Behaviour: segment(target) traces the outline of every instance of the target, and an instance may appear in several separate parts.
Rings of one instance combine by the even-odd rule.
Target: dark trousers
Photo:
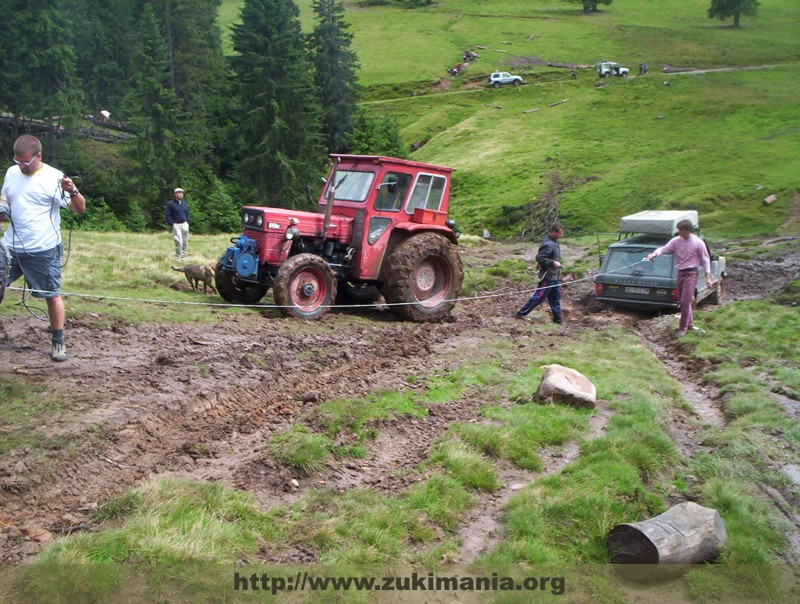
[[[553,315],[553,321],[558,324],[562,323],[561,309],[560,280],[554,280],[544,279],[537,285],[537,289],[523,307],[516,314],[522,316],[527,315],[547,299]]]

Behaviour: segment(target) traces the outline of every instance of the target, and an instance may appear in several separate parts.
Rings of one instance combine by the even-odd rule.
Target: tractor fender
[[[405,236],[404,239],[413,234],[416,234],[420,232],[435,232],[440,234],[450,240],[453,244],[457,244],[457,235],[450,227],[428,224],[423,224],[412,222],[398,222],[394,228],[394,232],[405,232]]]

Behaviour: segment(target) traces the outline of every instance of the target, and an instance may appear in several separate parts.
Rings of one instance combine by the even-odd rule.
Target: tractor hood
[[[270,208],[254,206],[244,206],[242,210],[242,221],[244,230],[283,235],[289,227],[294,227],[302,237],[324,237],[328,239],[335,239],[344,244],[349,243],[352,237],[353,224],[354,218],[340,215],[333,215],[330,219],[330,225],[326,233],[323,233],[324,214],[319,213],[277,208]]]

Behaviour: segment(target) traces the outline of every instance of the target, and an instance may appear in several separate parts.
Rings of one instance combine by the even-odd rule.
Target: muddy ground
[[[675,412],[670,429],[680,451],[688,457],[697,452],[701,422],[723,424],[718,394],[688,361],[672,334],[676,317],[606,309],[596,303],[590,278],[563,286],[567,321],[564,329],[544,332],[530,328],[549,319],[545,311],[533,313],[532,321],[516,321],[511,314],[527,297],[520,293],[459,303],[450,321],[434,324],[399,323],[385,307],[366,310],[333,312],[313,323],[273,316],[220,314],[215,325],[114,325],[99,328],[97,316],[67,320],[69,361],[55,365],[46,354],[50,340],[44,321],[4,316],[0,307],[0,376],[17,376],[52,389],[73,403],[69,411],[47,417],[37,429],[51,446],[45,452],[22,448],[0,458],[0,562],[30,561],[55,536],[77,530],[95,530],[90,511],[144,479],[167,475],[219,481],[251,492],[264,505],[293,502],[311,487],[347,488],[368,487],[396,493],[422,477],[407,471],[429,456],[430,444],[454,421],[473,421],[484,401],[467,397],[454,404],[436,407],[425,420],[401,419],[382,426],[369,458],[340,460],[308,478],[277,462],[267,451],[268,438],[289,426],[302,414],[327,400],[365,395],[376,391],[414,388],[405,377],[448,371],[476,354],[487,332],[526,345],[547,346],[547,339],[568,337],[582,330],[624,326],[635,332],[662,358],[668,371],[685,384],[686,399],[696,410],[695,415]],[[727,301],[766,297],[800,275],[800,246],[795,238],[790,255],[764,254],[756,260],[730,262],[726,296]],[[504,487],[475,506],[460,532],[462,560],[472,560],[503,537],[502,508],[512,493],[537,475],[509,466],[501,469]],[[491,244],[464,258],[467,271],[472,262],[490,263],[502,256],[533,257],[534,246]],[[543,451],[547,472],[556,472],[579,454],[576,443]],[[263,552],[266,560],[290,562],[314,560],[314,552]],[[590,427],[594,437],[602,434],[610,413],[600,405]],[[781,394],[786,411],[796,417],[800,402]],[[768,494],[779,507],[797,505],[777,493]],[[785,239],[763,242],[764,249],[785,244]],[[800,540],[795,539],[793,555],[800,561]],[[0,430],[16,430],[6,422]]]

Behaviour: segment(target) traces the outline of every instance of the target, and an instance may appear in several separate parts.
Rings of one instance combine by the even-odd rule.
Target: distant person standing
[[[540,281],[535,291],[525,305],[516,312],[515,316],[521,319],[525,317],[545,300],[549,303],[553,317],[553,323],[562,324],[560,284],[561,254],[559,239],[564,235],[564,227],[559,223],[554,223],[541,245],[537,253],[536,259],[539,265],[539,277]]]
[[[570,72],[571,79],[575,80],[577,76],[577,73],[575,68],[572,68]]]
[[[0,221],[8,219],[11,223],[2,240],[10,254],[8,284],[24,275],[34,297],[46,299],[51,334],[52,348],[51,359],[61,362],[67,359],[64,337],[65,308],[61,293],[63,248],[61,234],[61,208],[70,209],[80,214],[85,211],[86,201],[70,177],[42,161],[42,146],[39,139],[30,135],[22,135],[13,144],[14,164],[7,170],[0,192]]]
[[[685,218],[677,223],[678,234],[665,245],[657,249],[646,257],[648,261],[662,255],[672,253],[677,271],[677,288],[680,305],[680,320],[678,334],[679,338],[693,327],[693,312],[692,307],[698,276],[698,269],[701,265],[705,272],[705,277],[707,288],[712,286],[710,260],[706,245],[704,241],[692,233],[692,222]]]
[[[189,223],[189,212],[188,207],[184,199],[184,190],[181,188],[174,188],[174,199],[166,206],[166,222],[172,228],[173,238],[175,245],[175,257],[178,261],[187,257],[188,249]]]

